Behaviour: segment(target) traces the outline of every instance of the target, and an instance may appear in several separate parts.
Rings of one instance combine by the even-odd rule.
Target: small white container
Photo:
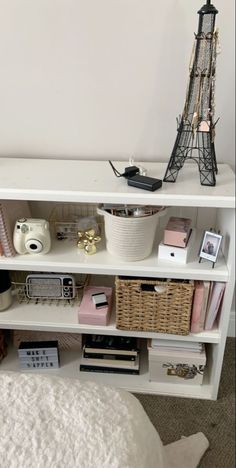
[[[148,347],[149,369],[149,375],[150,381],[154,381],[158,382],[188,385],[202,385],[204,373],[206,362],[206,355],[204,349],[201,353],[177,351],[164,351]]]
[[[105,224],[106,248],[113,255],[124,261],[136,261],[141,260],[147,257],[151,254],[159,217],[165,213],[165,209],[150,216],[138,217],[121,217],[113,215],[99,208],[98,207],[97,213],[104,216]]]
[[[187,264],[191,255],[195,238],[195,230],[193,229],[191,233],[189,241],[187,247],[184,248],[167,245],[162,242],[159,244],[158,251],[158,259],[161,260],[179,264]]]

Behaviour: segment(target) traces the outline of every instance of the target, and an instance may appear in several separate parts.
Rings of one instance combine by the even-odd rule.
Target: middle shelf
[[[78,324],[78,315],[79,305],[68,306],[60,305],[53,306],[46,304],[33,304],[19,303],[15,300],[9,309],[0,313],[0,328],[5,329],[11,329],[32,330],[77,333],[82,333],[124,336],[133,336],[141,338],[149,338],[170,339],[201,342],[210,343],[220,343],[220,332],[218,328],[214,328],[211,330],[193,334],[193,332],[186,336],[142,331],[120,330],[116,328],[114,309],[108,326],[90,325]]]
[[[67,240],[59,241],[54,239],[51,251],[44,255],[37,254],[25,255],[17,255],[13,257],[0,257],[0,269],[13,270],[26,270],[30,271],[85,273],[99,275],[117,275],[155,277],[201,280],[218,281],[228,282],[229,273],[226,261],[222,254],[218,258],[214,270],[210,262],[199,262],[198,252],[202,237],[202,232],[198,230],[189,261],[186,265],[175,264],[158,259],[158,244],[153,250],[150,256],[143,260],[130,262],[125,262],[118,259],[111,255],[106,249],[104,239],[95,255],[86,256],[83,251],[77,249],[73,242]]]

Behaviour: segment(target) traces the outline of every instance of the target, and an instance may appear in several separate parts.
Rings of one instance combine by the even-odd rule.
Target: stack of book
[[[195,281],[195,289],[193,301],[191,321],[191,333],[198,333],[204,330],[211,330],[217,317],[219,313],[222,302],[223,295],[225,288],[225,283],[221,282],[199,281]]]
[[[106,336],[102,335],[84,335],[83,339],[82,356],[80,364],[80,371],[88,372],[116,373],[121,374],[139,374],[140,364],[138,342],[136,338],[132,337]]]
[[[161,351],[180,352],[185,352],[201,353],[204,349],[204,344],[199,342],[192,342],[180,340],[169,340],[151,339],[150,344],[151,348],[157,350]]]

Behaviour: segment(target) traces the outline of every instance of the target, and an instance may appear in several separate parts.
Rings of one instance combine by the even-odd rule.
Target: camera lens
[[[34,253],[40,253],[43,249],[43,245],[39,240],[35,239],[30,239],[26,241],[25,246],[28,252],[33,254]]]

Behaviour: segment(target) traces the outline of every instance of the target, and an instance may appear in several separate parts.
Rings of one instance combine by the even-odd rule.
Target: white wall
[[[193,40],[198,20],[197,11],[205,0],[10,0],[0,0],[0,156],[26,156],[82,158],[115,158],[126,159],[132,154],[138,160],[152,159],[162,161],[168,160],[176,137],[176,117],[183,109],[187,81],[188,67]],[[217,129],[216,146],[218,160],[234,165],[234,0],[213,0],[219,11],[216,21],[220,29],[222,52],[218,58],[216,90],[216,112],[220,119]]]

